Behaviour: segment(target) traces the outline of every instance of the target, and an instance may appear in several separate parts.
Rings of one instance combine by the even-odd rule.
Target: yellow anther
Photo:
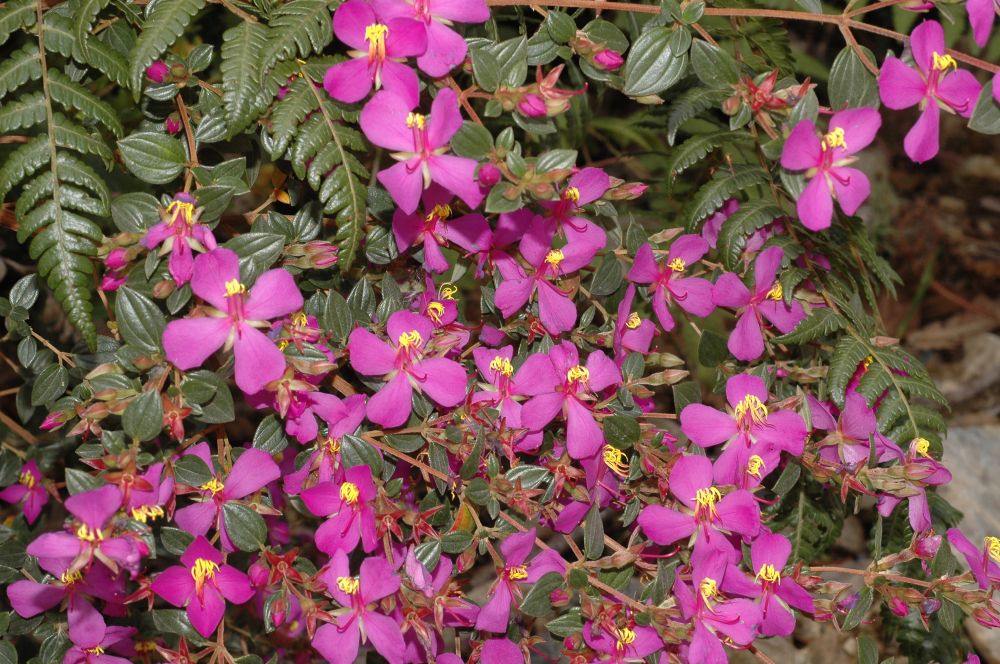
[[[202,558],[198,558],[190,569],[190,573],[196,584],[196,588],[201,588],[204,584],[206,580],[214,578],[215,574],[219,568],[218,564],[210,560]]]
[[[427,304],[426,311],[427,315],[436,323],[440,323],[445,310],[444,306],[441,302],[433,301]]]
[[[562,198],[565,200],[574,201],[574,202],[579,201],[580,197],[580,193],[578,188],[572,186],[565,189],[562,194]]]
[[[386,54],[386,39],[389,31],[386,25],[380,23],[377,23],[366,26],[364,38],[369,44],[369,63],[376,60],[381,61],[385,60]]]
[[[571,382],[585,382],[589,381],[589,371],[585,366],[577,365],[568,370],[567,375],[567,379]]]
[[[423,340],[419,332],[415,330],[411,330],[411,331],[400,334],[398,341],[398,345],[403,348],[408,348],[422,345]]]
[[[282,339],[277,342],[278,349],[283,352],[288,346],[290,342],[288,339]]]
[[[25,471],[20,474],[19,479],[19,483],[25,486],[29,489],[33,488],[36,484],[36,478],[31,472]]]
[[[706,576],[701,582],[699,587],[700,596],[711,610],[712,601],[718,597],[719,593],[717,581]]]
[[[668,266],[672,271],[680,273],[684,272],[686,269],[686,265],[685,261],[681,258],[675,258],[669,262]]]
[[[458,291],[457,287],[450,283],[446,283],[441,285],[440,290],[440,295],[443,299],[450,300],[455,300],[455,295]]]
[[[134,648],[138,653],[147,652],[152,652],[156,651],[156,645],[155,641],[149,640],[142,640],[135,643]]]
[[[624,478],[628,476],[630,469],[625,453],[621,450],[610,445],[605,445],[603,449],[602,455],[605,465],[616,474]]]
[[[632,312],[629,316],[626,322],[626,326],[630,329],[634,329],[638,328],[641,324],[642,320],[636,312]]]
[[[761,479],[761,471],[766,470],[766,466],[763,460],[760,456],[755,454],[750,457],[747,462],[747,473],[752,476],[758,479]]]
[[[931,458],[929,454],[929,449],[930,445],[929,441],[923,438],[916,438],[913,442],[915,450],[917,454],[926,458]]]
[[[95,646],[84,651],[88,653],[96,655],[103,655],[106,651],[100,646]]]
[[[246,293],[246,286],[237,279],[233,279],[225,282],[226,297],[231,297],[236,295]]]
[[[784,298],[783,288],[780,283],[776,283],[768,292],[766,296],[768,298],[775,301],[780,301]]]
[[[193,224],[194,205],[189,202],[174,200],[166,208],[165,213],[169,218],[168,225],[173,225],[179,217],[185,224],[189,225]]]
[[[99,530],[95,530],[84,524],[81,524],[76,531],[76,535],[80,540],[90,542],[100,541],[104,539],[103,533]]]
[[[996,563],[1000,564],[1000,538],[993,536],[988,536],[984,538],[984,545],[989,557],[993,559]]]
[[[307,315],[303,312],[299,312],[293,317],[292,321],[295,326],[302,327],[308,326],[309,323]]]
[[[360,494],[359,488],[356,484],[349,482],[344,482],[340,488],[340,496],[342,500],[352,505],[357,504]]]
[[[696,515],[700,513],[706,509],[711,518],[717,517],[716,503],[722,499],[722,495],[718,488],[713,486],[706,488],[698,489],[695,496],[696,508]]]
[[[624,651],[626,647],[634,642],[636,638],[636,635],[635,631],[627,627],[615,629],[616,638],[617,640],[616,647],[619,652]]]
[[[755,582],[759,582],[763,581],[772,584],[776,584],[780,581],[781,575],[779,571],[771,564],[763,564],[755,577]]]
[[[736,405],[734,414],[740,426],[753,424],[759,426],[765,424],[768,416],[768,409],[756,395],[748,394]]]
[[[839,127],[835,127],[831,131],[824,135],[821,145],[822,150],[826,150],[840,147],[846,150],[848,147],[845,140],[845,132],[843,128]]]
[[[337,585],[340,590],[346,594],[351,595],[358,593],[360,585],[359,579],[354,577],[337,577]]]
[[[415,127],[421,130],[425,129],[426,119],[424,115],[417,113],[410,112],[407,117],[406,122],[407,127],[411,129]]]
[[[144,505],[142,506],[131,509],[131,514],[134,519],[143,523],[162,517],[165,515],[164,509],[158,505]]]
[[[513,367],[509,359],[498,355],[491,361],[489,366],[491,370],[508,377],[512,376],[513,372]]]
[[[865,370],[867,370],[873,362],[874,360],[873,356],[869,355],[868,354],[863,361],[863,366]]]
[[[331,437],[327,437],[323,443],[323,444],[330,453],[334,455],[340,452],[341,448],[341,444],[340,440]]]
[[[553,269],[557,269],[561,262],[565,259],[565,255],[561,249],[553,249],[546,254],[545,262],[551,265]]]
[[[199,488],[203,490],[210,491],[213,496],[224,490],[225,486],[218,478],[213,477],[213,478],[199,487]]]
[[[67,571],[62,574],[60,578],[60,582],[65,585],[70,585],[77,582],[82,580],[83,576],[80,571]]]
[[[936,51],[932,53],[933,63],[933,69],[939,71],[944,71],[950,68],[950,69],[957,70],[958,66],[956,60],[952,56],[947,54],[943,55],[939,54]]]
[[[430,213],[425,216],[425,221],[429,223],[434,220],[443,221],[447,220],[451,216],[452,212],[450,205],[444,204],[439,204],[434,206]]]
[[[527,569],[525,565],[518,566],[512,567],[508,569],[508,578],[512,580],[522,580],[527,578],[528,574]]]

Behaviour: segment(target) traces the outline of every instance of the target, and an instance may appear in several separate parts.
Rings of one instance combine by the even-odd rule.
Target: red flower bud
[[[155,83],[161,84],[167,81],[170,71],[169,66],[161,60],[155,61],[147,67],[145,73],[148,79]]]

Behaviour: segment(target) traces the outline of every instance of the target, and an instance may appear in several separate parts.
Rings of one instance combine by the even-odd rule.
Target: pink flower
[[[123,608],[126,595],[124,591],[124,578],[120,575],[114,575],[105,565],[93,565],[84,571],[66,572],[62,576],[46,584],[24,579],[14,582],[7,587],[7,595],[12,608],[23,618],[30,618],[56,607],[66,598],[70,620],[74,621],[75,615],[85,603],[89,606],[86,598],[91,597],[103,600],[107,603],[109,615],[111,606]]]
[[[204,638],[210,638],[224,617],[227,600],[235,604],[244,604],[254,595],[248,576],[234,567],[224,564],[223,555],[200,534],[187,548],[180,558],[183,565],[169,567],[157,576],[151,585],[151,590],[170,604],[179,608],[185,608],[192,625]]]
[[[502,175],[500,171],[494,164],[488,162],[480,165],[477,176],[479,182],[481,186],[489,189],[500,182]]]
[[[481,610],[475,625],[477,630],[502,633],[507,631],[512,605],[518,604],[522,594],[521,583],[534,583],[547,573],[553,572],[564,574],[566,569],[566,562],[553,550],[542,551],[529,562],[527,560],[534,547],[536,531],[532,529],[526,532],[509,535],[500,545],[501,556],[505,566],[498,571],[498,579],[493,586],[490,597]]]
[[[923,21],[910,35],[910,49],[917,68],[910,67],[894,56],[889,56],[883,64],[879,78],[880,97],[886,106],[897,111],[919,104],[922,111],[919,119],[905,137],[904,149],[913,162],[922,163],[936,156],[939,150],[940,112],[942,108],[967,118],[971,116],[981,87],[971,73],[958,69],[955,59],[946,52],[943,28],[937,21]]]
[[[199,487],[202,500],[178,510],[175,515],[176,524],[185,531],[197,536],[205,535],[212,526],[217,528],[225,551],[235,550],[224,522],[222,509],[226,502],[241,500],[281,477],[280,469],[268,453],[252,448],[243,451],[235,461],[228,475],[224,478],[217,475]],[[196,456],[206,463],[209,469],[213,467],[207,443],[200,443],[185,453]]]
[[[624,63],[624,59],[620,53],[612,49],[605,49],[593,56],[593,62],[596,67],[606,71],[614,71],[621,67]]]
[[[387,20],[399,17],[414,18],[423,23],[426,29],[426,51],[416,59],[420,69],[432,77],[438,78],[444,76],[465,60],[467,49],[466,41],[457,33],[449,27],[453,22],[464,23],[482,23],[490,19],[490,12],[484,0],[373,0],[373,5],[379,17]]]
[[[385,89],[407,100],[414,107],[419,99],[419,84],[415,71],[401,63],[406,57],[422,55],[427,49],[427,34],[423,24],[410,18],[400,17],[382,21],[366,0],[349,0],[337,8],[333,16],[333,30],[338,39],[355,50],[349,51],[350,60],[336,64],[329,68],[324,77],[324,87],[330,96],[342,102],[353,103],[366,98],[373,87]]]
[[[979,587],[984,590],[1000,585],[1000,540],[995,536],[984,537],[982,549],[978,549],[958,528],[952,528],[947,531],[947,538],[950,544],[964,556]]]
[[[166,132],[171,135],[175,135],[179,133],[182,129],[182,125],[180,120],[171,115],[166,118],[164,123]]]
[[[364,637],[390,664],[402,664],[405,647],[400,627],[394,619],[371,607],[380,600],[396,593],[400,586],[400,580],[385,559],[380,557],[368,557],[362,562],[359,577],[351,576],[347,554],[339,550],[334,553],[328,566],[320,573],[319,578],[326,585],[328,594],[348,611],[337,616],[333,622],[323,625],[317,629],[312,642],[313,647],[332,664],[352,664],[357,657],[360,643]]]
[[[480,664],[514,664],[528,661],[519,647],[507,638],[497,638],[484,640],[480,654]],[[455,660],[445,660],[446,655],[438,657],[437,662],[441,664],[461,664],[461,658],[456,657]]]
[[[362,540],[365,552],[371,552],[377,547],[375,516],[371,503],[377,496],[370,468],[366,466],[355,466],[347,469],[342,483],[324,482],[302,492],[301,498],[311,512],[319,516],[330,517],[315,531],[315,540],[318,548],[329,556],[339,550],[350,554]]]
[[[824,440],[820,441],[820,457],[828,461],[845,464],[851,469],[867,462],[870,454],[870,439],[874,438],[876,461],[883,462],[893,459],[902,461],[903,454],[896,444],[878,431],[876,417],[873,409],[869,407],[865,398],[856,392],[850,392],[846,395],[844,408],[835,422],[830,413],[821,407],[811,409],[812,427],[832,432]],[[810,401],[811,406],[820,402]]]
[[[761,636],[789,636],[795,628],[795,618],[789,607],[793,607],[808,613],[815,613],[813,598],[794,580],[783,574],[791,552],[791,545],[788,539],[781,535],[771,533],[764,528],[751,545],[750,552],[752,571],[756,575],[754,580],[758,584],[761,597],[762,620],[760,626]]]
[[[587,167],[572,176],[555,201],[540,201],[540,205],[548,211],[542,218],[542,227],[550,240],[559,233],[565,237],[567,245],[581,249],[581,255],[587,256],[587,263],[599,251],[605,247],[606,237],[605,231],[592,222],[576,215],[583,207],[601,198],[607,191],[610,185],[610,177],[600,168]]]
[[[724,202],[721,208],[714,213],[704,222],[701,235],[708,242],[709,246],[713,249],[717,248],[717,243],[719,234],[725,221],[740,208],[740,203],[738,199],[734,198],[730,198]]]
[[[21,503],[26,520],[29,525],[34,524],[40,514],[43,507],[48,503],[49,497],[43,482],[44,478],[35,461],[29,459],[20,470],[18,482],[0,490],[0,500],[13,504]]]
[[[170,68],[163,60],[156,60],[146,68],[145,73],[147,77],[154,83],[161,84],[165,82],[170,73]]]
[[[165,507],[174,498],[174,478],[171,476],[163,477],[164,463],[158,462],[153,464],[133,483],[124,507],[125,512],[133,519],[145,523],[165,516]]]
[[[926,493],[926,486],[938,486],[949,483],[952,478],[950,471],[930,456],[928,451],[929,445],[927,439],[917,438],[911,442],[910,448],[904,460],[904,475],[907,485],[901,495],[883,494],[879,496],[877,507],[880,514],[887,518],[904,498],[908,501],[908,518],[914,532],[919,534],[931,529],[932,521],[930,509]]]
[[[618,307],[613,338],[613,345],[616,361],[620,366],[629,352],[637,352],[644,355],[648,354],[652,340],[656,333],[655,325],[649,320],[642,319],[632,308],[636,290],[635,284],[630,283],[626,289],[626,293]]]
[[[269,383],[281,377],[285,369],[285,356],[269,338],[257,328],[269,326],[266,321],[284,316],[303,307],[302,297],[290,273],[282,269],[269,270],[260,276],[249,290],[240,280],[238,256],[230,250],[221,248],[198,256],[195,260],[191,286],[194,293],[218,310],[210,315],[171,321],[164,330],[163,343],[168,360],[183,371],[199,366],[220,347],[232,348],[235,358],[235,376],[237,387],[249,394],[260,391]]]
[[[501,213],[491,234],[487,239],[488,243],[484,249],[478,252],[476,278],[481,278],[484,272],[484,267],[488,264],[496,268],[504,275],[519,276],[523,273],[515,258],[510,254],[509,248],[524,237],[530,227],[534,226],[537,215],[529,210],[524,208],[508,213]]]
[[[788,137],[782,152],[781,163],[784,168],[795,171],[806,170],[806,177],[811,179],[797,201],[798,216],[806,228],[815,231],[824,230],[830,226],[833,212],[833,197],[838,200],[845,214],[853,215],[870,194],[871,187],[868,179],[862,171],[848,166],[855,161],[855,154],[870,144],[881,125],[880,116],[875,108],[858,108],[835,113],[830,120],[828,132],[820,139],[817,135],[815,126],[809,119],[799,122]]]
[[[536,363],[527,363],[515,374],[511,361],[513,357],[513,346],[507,345],[498,349],[492,349],[480,347],[473,350],[473,358],[481,376],[486,383],[480,383],[482,390],[474,392],[472,399],[473,403],[488,404],[499,412],[497,424],[503,423],[503,428],[517,430],[522,428],[522,405],[512,397],[525,394],[522,390],[526,384],[535,382],[538,378],[533,369]],[[514,447],[515,451],[534,451],[541,445],[543,436],[540,431],[518,434]]]
[[[727,347],[734,357],[743,361],[753,361],[764,353],[764,339],[762,331],[762,316],[772,323],[781,333],[789,333],[806,317],[802,305],[794,300],[789,304],[785,304],[780,283],[776,283],[777,273],[783,257],[783,250],[779,247],[770,247],[759,254],[755,264],[753,292],[749,290],[735,273],[724,273],[713,287],[713,301],[716,305],[739,310],[736,326],[728,341]]]
[[[584,625],[582,633],[585,643],[592,649],[607,656],[599,661],[620,664],[626,661],[630,662],[639,661],[663,648],[663,641],[654,628],[638,625],[630,616],[621,623],[606,626],[589,622]]]
[[[543,99],[537,95],[532,93],[526,93],[520,100],[517,105],[518,112],[525,116],[530,118],[545,117],[547,113],[547,107]]]
[[[997,0],[966,0],[966,8],[975,41],[980,48],[984,48],[989,40],[995,18],[1000,9]]]
[[[440,249],[450,242],[474,254],[489,246],[490,232],[489,225],[480,214],[468,214],[452,219],[451,195],[441,186],[433,184],[422,195],[424,214],[406,213],[399,209],[395,211],[392,221],[393,234],[400,252],[417,245],[422,245],[424,252],[424,267],[428,272],[444,273],[450,265]]]
[[[449,149],[448,142],[462,124],[457,95],[453,90],[447,88],[439,91],[432,104],[430,117],[412,111],[415,105],[405,98],[386,91],[378,92],[360,113],[360,125],[364,133],[375,145],[393,151],[393,156],[399,163],[378,173],[378,179],[385,187],[404,213],[411,214],[416,210],[421,194],[433,181],[459,197],[473,209],[482,201],[483,194],[474,178],[477,164],[475,160],[446,154]]]
[[[329,426],[324,440],[318,441],[314,450],[303,465],[297,471],[284,475],[283,490],[290,495],[296,495],[300,493],[310,477],[315,473],[317,483],[332,481],[335,476],[335,469],[339,466],[341,441],[344,435],[354,433],[364,419],[366,396],[358,394],[342,400],[332,395],[326,395],[332,406],[324,411],[323,416]]]
[[[185,193],[178,193],[162,214],[162,221],[150,228],[141,242],[144,247],[151,250],[161,245],[160,256],[170,252],[168,264],[169,271],[177,286],[181,286],[190,281],[192,277],[194,265],[192,250],[204,252],[216,249],[217,244],[211,231],[205,226],[197,222],[197,215],[194,208],[196,202],[193,197]]]
[[[597,400],[596,394],[622,381],[621,372],[603,351],[596,350],[589,355],[586,366],[580,365],[577,347],[566,340],[549,350],[548,355],[536,354],[528,357],[520,371],[527,377],[521,391],[534,397],[523,406],[521,423],[531,431],[539,431],[561,413],[566,421],[566,437],[567,449],[571,458],[582,459],[596,456],[604,441],[603,431],[596,422],[589,402]]]
[[[685,311],[701,317],[711,314],[715,307],[712,298],[712,284],[705,279],[681,276],[696,262],[701,259],[708,250],[708,242],[696,235],[683,235],[674,240],[666,259],[658,264],[649,243],[643,244],[638,250],[628,276],[629,281],[641,284],[649,284],[653,309],[663,330],[670,331],[674,328],[675,322],[669,310],[670,303],[675,302]]]
[[[462,365],[448,358],[424,356],[433,331],[433,324],[426,318],[408,311],[399,311],[391,315],[387,323],[388,343],[367,330],[359,327],[350,334],[348,350],[352,367],[362,375],[383,377],[388,382],[368,401],[367,414],[370,420],[385,427],[395,427],[406,423],[411,411],[411,396],[414,388],[423,393],[440,406],[453,407],[465,398],[467,391],[467,375]]]
[[[75,610],[69,611],[69,636],[73,645],[64,655],[63,664],[128,664],[136,653],[130,637],[138,631],[133,627],[107,626],[103,616],[87,602],[79,602]],[[107,654],[108,649],[123,656]]]

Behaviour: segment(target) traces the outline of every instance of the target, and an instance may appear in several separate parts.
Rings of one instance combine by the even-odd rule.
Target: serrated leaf
[[[195,15],[205,7],[207,0],[171,0],[157,3],[146,20],[135,44],[129,54],[130,72],[129,78],[134,100],[138,103],[141,93],[143,79],[146,68],[166,51],[184,32]]]
[[[726,143],[750,139],[749,134],[741,131],[735,132],[724,130],[705,134],[700,134],[690,138],[671,150],[670,157],[667,167],[668,178],[671,183],[683,172],[688,168],[698,163],[708,154]]]
[[[90,36],[90,30],[94,20],[99,13],[110,3],[110,0],[80,0],[77,4],[74,10],[74,34],[77,42],[85,46]]]
[[[11,92],[30,80],[37,80],[41,78],[41,65],[38,47],[33,43],[29,43],[8,55],[0,65],[0,98],[4,97]]]
[[[9,133],[28,128],[45,122],[47,118],[44,95],[39,91],[26,94],[16,100],[5,103],[0,109],[0,133]]]
[[[16,30],[30,27],[34,25],[36,20],[36,0],[9,0],[0,12],[0,46],[2,46]]]
[[[775,219],[783,215],[781,208],[765,199],[757,199],[741,204],[739,208],[725,220],[719,233],[718,242],[718,247],[723,259],[724,264],[731,269],[736,269],[749,237],[756,231],[770,223]]]
[[[776,338],[774,342],[789,344],[800,344],[815,340],[847,327],[848,321],[839,314],[827,308],[818,308],[812,310],[809,316],[803,321],[791,332]]]
[[[154,353],[160,350],[163,331],[166,325],[166,319],[159,307],[149,298],[127,287],[122,287],[117,291],[116,310],[119,329],[126,342],[147,353]]]
[[[668,143],[673,145],[678,131],[683,124],[705,111],[718,105],[725,97],[724,92],[703,87],[697,86],[686,91],[672,101],[668,114],[667,123],[667,133]]]
[[[260,91],[260,62],[268,43],[268,29],[261,24],[244,21],[223,33],[221,70],[223,78],[223,101],[228,128],[228,134],[232,136],[241,132],[256,118],[257,112],[254,103]],[[291,6],[294,2],[283,8]]]
[[[49,81],[49,88],[52,99],[68,110],[72,109],[78,111],[82,117],[100,123],[117,137],[121,137],[124,131],[115,109],[85,88],[57,70],[49,70],[47,74]]]
[[[262,54],[263,70],[268,70],[279,61],[295,56],[303,58],[315,52],[321,52],[332,40],[330,1],[326,0],[292,0],[273,13],[270,25],[271,29],[267,45]]]
[[[689,231],[696,230],[699,222],[710,215],[726,201],[737,193],[765,183],[768,179],[768,173],[758,166],[739,164],[728,168],[719,169],[710,181],[699,189],[685,213],[686,225]]]
[[[828,377],[831,397],[838,406],[843,407],[845,398],[846,386],[862,361],[868,356],[868,349],[866,345],[853,337],[845,336],[838,341],[831,356]]]

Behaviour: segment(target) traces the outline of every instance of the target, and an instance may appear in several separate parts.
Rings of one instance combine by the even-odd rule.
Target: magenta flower
[[[715,462],[715,480],[722,484],[734,484],[742,488],[756,486],[768,474],[776,469],[781,450],[798,457],[802,454],[807,432],[804,421],[797,413],[787,410],[772,411],[765,405],[769,394],[762,378],[748,374],[739,374],[727,379],[726,394],[729,407],[726,413],[702,404],[689,404],[680,413],[681,430],[696,444],[705,449],[726,442],[727,447]]]
[[[593,56],[593,64],[598,68],[607,71],[614,71],[621,67],[624,63],[624,59],[621,53],[612,49],[604,49]]]
[[[205,638],[210,638],[224,617],[227,601],[236,604],[242,604],[248,601],[254,593],[247,575],[234,567],[224,563],[223,555],[208,542],[203,536],[199,535],[187,548],[181,557],[182,565],[169,567],[157,576],[151,584],[151,590],[170,604],[179,608],[185,608],[192,625]]]
[[[993,536],[984,537],[982,550],[978,549],[958,528],[952,528],[947,531],[947,538],[950,544],[964,556],[977,583],[981,589],[985,590],[995,586],[1000,586],[1000,538]]]
[[[997,0],[966,0],[966,8],[975,41],[980,48],[984,48],[989,40],[995,18],[1000,9]]]
[[[29,460],[22,466],[19,476],[18,482],[0,490],[0,500],[13,504],[22,504],[22,509],[28,524],[32,525],[36,521],[44,506],[48,503],[49,497],[43,482],[44,478],[35,461]]]
[[[170,73],[170,68],[163,60],[156,60],[145,69],[145,74],[153,83],[161,84],[165,82]]]
[[[149,467],[132,486],[124,506],[125,513],[132,518],[143,523],[165,516],[165,507],[173,499],[175,482],[173,476],[163,477],[164,463],[158,462]]]
[[[332,664],[352,664],[357,657],[360,643],[363,638],[370,642],[377,652],[391,664],[402,664],[405,647],[400,627],[395,620],[372,607],[377,601],[396,593],[400,586],[400,580],[386,560],[380,557],[367,558],[362,562],[359,577],[351,576],[347,554],[339,550],[333,555],[329,565],[319,574],[319,579],[324,582],[331,597],[348,611],[338,615],[334,622],[320,626],[312,641],[313,647]]]
[[[150,228],[141,242],[148,250],[160,246],[160,256],[170,253],[168,268],[175,284],[179,287],[192,280],[194,261],[192,251],[205,252],[216,249],[217,244],[211,230],[205,225],[198,223],[198,215],[195,211],[196,200],[191,195],[182,192],[177,194],[161,215],[161,221]]]
[[[604,626],[589,622],[584,625],[582,633],[585,643],[593,650],[605,656],[600,661],[617,663],[639,661],[663,648],[663,641],[654,628],[639,625],[629,616],[622,625]]]
[[[365,552],[371,552],[377,547],[375,513],[371,503],[378,495],[372,479],[371,469],[367,466],[355,466],[347,469],[342,483],[324,482],[303,491],[301,495],[303,501],[312,513],[319,516],[330,517],[315,531],[315,540],[318,548],[329,556],[339,550],[350,554],[362,540]]]
[[[821,138],[817,135],[815,125],[809,120],[799,121],[784,144],[780,165],[789,170],[798,171],[805,170],[809,182],[797,201],[798,216],[806,228],[817,232],[830,226],[833,213],[833,197],[839,202],[845,214],[852,216],[871,193],[870,181],[863,172],[849,166],[857,159],[853,156],[871,143],[881,125],[881,118],[875,108],[856,108],[835,113],[830,120],[827,133]]]
[[[592,222],[576,215],[582,207],[601,198],[610,187],[610,177],[600,168],[588,167],[581,170],[572,176],[556,201],[540,201],[540,205],[548,210],[547,214],[541,217],[541,225],[549,240],[559,233],[565,236],[567,245],[580,250],[580,255],[588,255],[587,263],[606,245],[606,232]]]
[[[194,273],[191,282],[193,292],[217,310],[208,315],[171,321],[164,330],[163,343],[168,360],[183,371],[198,367],[220,347],[232,348],[235,359],[235,378],[237,386],[250,395],[261,390],[269,383],[281,377],[285,368],[285,356],[258,327],[269,327],[266,321],[284,316],[303,307],[302,297],[290,273],[282,269],[270,270],[261,275],[249,290],[240,280],[238,255],[231,250],[220,248],[198,256],[194,262]]]
[[[483,664],[514,664],[528,661],[519,647],[507,638],[486,639],[481,648],[479,661]],[[461,664],[461,657],[446,661],[442,656],[437,659],[439,664]]]
[[[27,546],[27,553],[38,558],[40,567],[56,576],[61,576],[65,573],[78,571],[88,566],[93,559],[97,559],[116,573],[120,566],[132,572],[137,571],[143,550],[134,538],[126,536],[114,536],[110,522],[122,504],[122,494],[116,485],[106,485],[97,489],[79,493],[66,499],[65,507],[75,518],[73,534],[64,531],[44,533]]]
[[[476,630],[502,633],[507,631],[512,605],[519,605],[522,594],[521,584],[535,582],[547,573],[553,572],[564,574],[566,569],[566,562],[554,550],[544,550],[528,561],[529,556],[534,547],[536,531],[533,527],[530,531],[510,535],[499,545],[504,567],[498,571],[498,579],[493,586],[489,599],[480,612],[475,625]]]
[[[596,394],[623,381],[618,366],[603,352],[597,349],[589,355],[585,366],[580,364],[577,347],[567,340],[549,350],[548,355],[534,354],[527,359],[521,369],[526,379],[521,391],[533,397],[523,406],[521,423],[531,431],[539,431],[561,413],[566,422],[566,444],[570,457],[576,459],[590,458],[599,452],[604,442],[604,432],[594,419],[592,408],[588,402],[597,400]]]
[[[378,173],[378,178],[404,213],[411,214],[416,210],[422,192],[435,182],[456,195],[472,208],[477,207],[484,197],[474,178],[477,164],[475,160],[446,154],[449,150],[448,142],[462,124],[456,93],[448,87],[439,91],[434,99],[429,117],[412,111],[415,105],[404,98],[387,91],[378,92],[360,113],[360,125],[364,133],[375,145],[393,151],[392,155],[399,163]]]
[[[124,578],[120,575],[114,576],[108,568],[103,565],[92,565],[85,571],[66,572],[59,578],[53,580],[49,583],[39,583],[32,580],[24,579],[13,582],[7,588],[7,595],[12,608],[23,618],[30,618],[56,607],[66,598],[71,621],[82,605],[87,603],[86,597],[94,597],[104,600],[109,605],[123,605],[126,595],[124,591]]]
[[[663,330],[670,331],[674,328],[675,322],[669,311],[670,302],[675,302],[685,311],[701,317],[711,314],[715,307],[712,298],[712,284],[705,279],[682,276],[693,264],[702,258],[709,248],[705,240],[695,235],[684,235],[675,239],[663,264],[657,263],[650,244],[643,244],[637,251],[633,265],[628,274],[629,281],[641,284],[649,284],[653,309]]]
[[[670,492],[686,509],[678,511],[660,505],[650,504],[643,509],[638,518],[638,523],[648,537],[657,544],[668,545],[690,536],[700,529],[704,539],[709,540],[724,533],[732,533],[748,538],[755,536],[760,528],[760,510],[752,495],[747,490],[735,490],[725,495],[714,485],[712,462],[704,456],[683,456],[674,464],[669,477]]]
[[[737,323],[727,343],[728,350],[739,360],[750,361],[757,359],[764,351],[763,323],[762,316],[783,333],[791,332],[806,316],[801,304],[794,300],[789,304],[784,303],[782,285],[775,280],[783,257],[783,250],[779,247],[770,247],[759,254],[755,264],[755,285],[751,292],[735,273],[724,273],[713,287],[713,302],[719,306],[739,309]]]
[[[383,377],[388,382],[368,401],[367,413],[369,420],[386,427],[395,427],[404,424],[409,417],[412,407],[411,400],[413,388],[423,393],[440,406],[453,407],[465,398],[467,390],[467,375],[463,366],[448,358],[424,356],[433,331],[433,325],[427,318],[408,311],[400,311],[392,314],[387,321],[387,331],[391,342],[387,343],[364,328],[356,328],[351,334],[347,345],[352,367],[362,375]]]
[[[914,162],[922,163],[936,156],[939,150],[940,110],[954,112],[965,118],[971,117],[981,87],[971,73],[958,69],[956,60],[946,52],[943,28],[937,21],[924,21],[910,34],[910,49],[917,68],[908,67],[899,59],[890,55],[883,64],[879,78],[880,95],[883,103],[896,111],[919,104],[922,112],[917,122],[904,138],[904,151]]]
[[[903,461],[903,453],[896,444],[878,431],[877,422],[874,410],[869,407],[865,398],[856,392],[848,392],[845,399],[845,406],[836,421],[822,408],[813,410],[811,419],[814,428],[826,430],[831,433],[819,442],[821,458],[831,462],[844,464],[850,468],[854,468],[868,461],[870,452],[870,439],[874,438],[876,462],[884,462],[893,459]]]
[[[783,574],[791,552],[791,544],[784,536],[771,533],[764,528],[751,545],[750,552],[752,568],[761,597],[762,619],[760,625],[761,636],[789,636],[795,628],[795,617],[789,606],[808,613],[815,613],[815,606],[811,596],[798,582]]]
[[[888,517],[905,497],[908,503],[908,518],[914,532],[919,534],[929,530],[932,526],[931,514],[926,492],[926,486],[938,486],[949,483],[953,474],[929,455],[929,442],[922,438],[916,438],[911,442],[909,450],[903,462],[903,472],[907,485],[898,495],[881,494],[878,499],[877,508],[882,517]]]
[[[618,307],[613,338],[613,346],[616,362],[620,365],[629,352],[637,352],[645,355],[649,353],[650,346],[656,333],[655,325],[650,321],[643,319],[632,309],[636,288],[631,282],[626,289],[626,293]]]
[[[400,17],[382,21],[366,0],[349,0],[337,8],[333,15],[333,30],[338,39],[352,48],[348,53],[352,59],[338,63],[329,68],[324,77],[324,87],[330,96],[342,102],[353,103],[366,98],[373,88],[383,88],[405,99],[412,105],[416,105],[419,97],[419,83],[415,71],[401,62],[407,57],[422,55],[427,48],[427,35],[424,26],[416,20]]]
[[[502,275],[515,277],[524,274],[516,260],[510,253],[509,248],[524,237],[529,227],[533,226],[537,215],[530,210],[522,208],[513,212],[500,214],[495,227],[486,239],[487,244],[481,251],[477,252],[477,264],[476,277],[481,278],[484,273],[484,267],[488,264],[500,271]]]
[[[432,77],[438,78],[444,76],[465,60],[467,49],[466,41],[449,26],[454,22],[463,23],[482,23],[490,19],[490,12],[484,0],[373,0],[374,7],[378,15],[384,19],[392,19],[398,17],[414,18],[423,23],[426,29],[426,51],[416,59],[420,69]]]
[[[70,611],[68,634],[73,645],[64,655],[63,664],[128,664],[136,653],[130,637],[138,631],[133,627],[107,626],[101,614],[88,603],[80,601],[78,611]],[[123,656],[107,654],[109,650]]]
[[[243,451],[233,464],[228,476],[222,478],[217,475],[199,487],[202,500],[177,510],[175,520],[178,526],[192,535],[204,536],[213,525],[218,530],[224,551],[235,550],[224,522],[222,509],[226,502],[241,500],[281,477],[281,471],[270,455],[262,450],[251,448]],[[196,455],[204,461],[209,469],[213,467],[207,443],[200,443],[186,453]]]
[[[306,485],[331,481],[335,476],[335,471],[339,466],[341,441],[344,435],[354,433],[364,419],[366,396],[360,394],[351,396],[343,400],[331,395],[334,406],[327,411],[323,418],[327,418],[328,428],[326,437],[316,443],[314,450],[298,470],[284,475],[283,488],[288,495],[298,495]],[[315,483],[309,484],[310,479],[315,473]]]
[[[504,424],[504,428],[518,430],[522,428],[522,405],[513,397],[526,394],[522,389],[525,384],[538,382],[539,376],[535,372],[535,367],[539,366],[537,362],[527,363],[515,374],[511,361],[513,357],[513,346],[507,345],[497,349],[481,347],[473,349],[473,358],[480,374],[485,382],[478,384],[482,389],[473,393],[472,403],[487,404],[496,409],[499,414],[498,420]],[[539,448],[543,438],[541,430],[518,434],[513,449],[517,451],[533,451]],[[542,363],[543,371],[550,370],[551,364]]]
[[[452,220],[451,195],[442,187],[433,183],[422,195],[424,214],[406,213],[399,209],[393,214],[392,229],[399,251],[403,252],[416,245],[422,245],[424,252],[423,265],[428,272],[443,273],[449,268],[449,263],[440,250],[450,242],[471,253],[482,251],[489,246],[490,230],[486,220],[479,214],[467,214]]]

